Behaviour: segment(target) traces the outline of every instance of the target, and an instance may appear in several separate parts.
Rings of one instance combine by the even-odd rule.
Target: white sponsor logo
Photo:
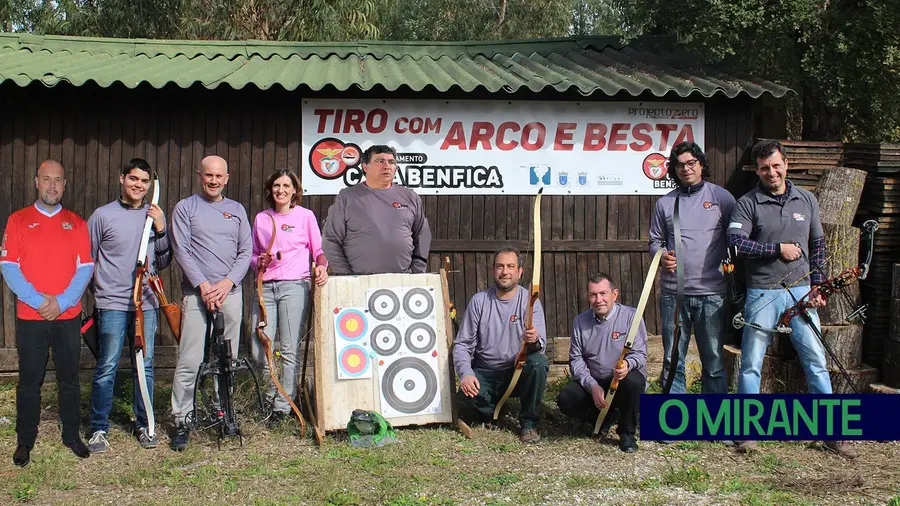
[[[738,222],[732,222],[729,224],[729,228],[743,229],[742,228],[742,224]]]

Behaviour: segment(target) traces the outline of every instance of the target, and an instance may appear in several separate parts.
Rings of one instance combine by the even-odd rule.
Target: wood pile
[[[820,142],[779,140],[784,147],[785,153],[788,163],[788,178],[796,185],[809,191],[814,192],[824,172],[833,167],[841,165],[843,150],[843,144],[839,142]],[[755,165],[743,166],[743,170],[753,172],[757,171]],[[756,141],[769,140],[760,138]]]
[[[875,242],[873,260],[868,278],[861,283],[864,301],[869,307],[864,335],[864,358],[867,363],[881,365],[890,347],[887,343],[900,338],[892,333],[891,318],[897,308],[892,306],[892,287],[896,282],[893,265],[900,262],[900,144],[847,144],[845,146],[844,164],[865,170],[868,174],[856,223],[860,225],[864,220],[873,219],[879,223],[879,228],[875,235]],[[890,371],[882,370],[886,375]]]

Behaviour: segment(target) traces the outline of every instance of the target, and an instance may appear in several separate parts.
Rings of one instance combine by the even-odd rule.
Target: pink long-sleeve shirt
[[[300,206],[296,206],[285,214],[279,214],[270,208],[256,214],[253,230],[253,250],[251,260],[251,268],[254,273],[257,271],[258,259],[260,255],[265,253],[272,236],[272,222],[271,217],[275,217],[276,229],[275,240],[271,252],[273,258],[263,276],[263,281],[310,279],[310,263],[323,254],[321,232],[313,212]],[[275,257],[280,251],[282,259]]]

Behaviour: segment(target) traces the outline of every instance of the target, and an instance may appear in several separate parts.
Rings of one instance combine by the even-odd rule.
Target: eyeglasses
[[[700,160],[694,159],[693,159],[686,162],[680,162],[675,165],[675,169],[678,170],[682,170],[686,167],[692,170],[696,167],[699,161]]]

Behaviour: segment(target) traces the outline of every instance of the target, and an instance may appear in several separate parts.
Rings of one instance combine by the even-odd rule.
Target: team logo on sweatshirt
[[[72,230],[73,228],[72,224],[68,222],[63,222],[62,225],[62,229],[65,230]]]
[[[291,233],[294,229],[296,227],[286,224],[282,224],[281,229],[284,232]]]
[[[622,333],[618,332],[619,331],[614,331],[611,336],[614,341],[620,341],[622,338]]]
[[[515,324],[519,322],[519,316],[514,314],[510,316],[510,322],[511,324]]]
[[[805,217],[803,214],[799,213],[795,213],[794,212],[793,217],[796,221],[805,221]]]
[[[230,220],[232,219],[232,215],[230,213],[224,212],[223,211],[223,216],[225,219]]]
[[[402,210],[408,209],[410,208],[406,205],[398,202],[393,202],[392,205],[395,209]]]
[[[714,209],[718,207],[718,204],[709,201],[705,201],[703,204],[704,209],[709,210],[710,210]]]

